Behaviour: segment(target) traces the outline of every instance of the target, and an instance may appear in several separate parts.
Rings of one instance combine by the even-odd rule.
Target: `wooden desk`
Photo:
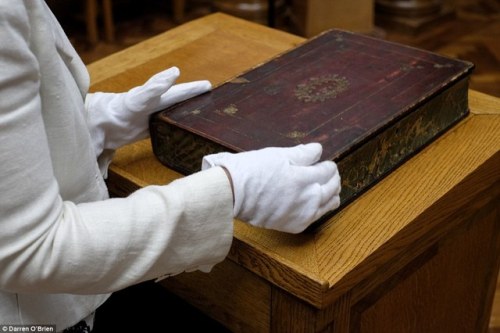
[[[500,260],[500,100],[478,92],[470,91],[471,115],[319,228],[300,235],[291,235],[253,228],[236,220],[234,240],[229,257],[209,273],[187,273],[162,281],[163,285],[236,332],[465,332],[485,332],[487,328]],[[304,40],[299,37],[221,14],[214,14],[179,27],[90,65],[93,90],[122,91],[141,83],[155,73],[175,64],[181,69],[181,81],[208,79],[218,84]],[[147,184],[164,184],[182,176],[161,165],[153,155],[149,141],[145,140],[118,151],[109,173],[109,188],[115,195],[125,195]]]

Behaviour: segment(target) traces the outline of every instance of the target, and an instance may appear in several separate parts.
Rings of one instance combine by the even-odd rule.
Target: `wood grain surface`
[[[420,285],[429,293],[447,286],[446,281],[435,285],[429,282],[419,283],[430,274],[457,272],[461,274],[469,269],[466,265],[480,258],[479,252],[487,256],[479,261],[477,274],[482,280],[474,295],[485,302],[478,310],[478,302],[460,309],[474,309],[476,327],[482,327],[491,305],[499,262],[498,249],[498,226],[500,191],[500,99],[470,91],[471,115],[321,226],[300,235],[291,235],[255,228],[236,220],[234,239],[229,258],[220,269],[234,265],[266,284],[272,287],[270,296],[276,303],[259,318],[270,318],[271,324],[267,328],[277,331],[284,327],[271,322],[283,323],[287,306],[301,314],[301,322],[312,320],[315,327],[307,325],[307,331],[335,329],[339,331],[365,331],[372,319],[389,303],[392,309],[402,298],[409,303],[410,291]],[[222,14],[213,14],[179,27],[90,65],[93,90],[122,91],[140,83],[159,70],[176,64],[181,70],[181,80],[208,79],[218,84],[302,42],[301,38]],[[165,184],[181,176],[162,166],[153,156],[149,141],[145,140],[119,150],[110,168],[109,187],[115,195],[126,195],[134,189],[151,184]],[[466,247],[460,249],[461,243],[475,245],[485,243],[484,248],[468,255]],[[473,273],[459,285],[460,291],[467,290],[475,277]],[[380,286],[392,286],[393,293],[376,293]],[[452,257],[457,268],[442,265]],[[398,285],[406,296],[398,298]],[[470,259],[460,262],[460,252]],[[218,317],[224,317],[231,309],[225,309]],[[377,307],[369,307],[370,301],[377,301]],[[362,303],[363,312],[354,311]],[[411,279],[398,278],[400,273]],[[224,303],[219,297],[217,302]]]

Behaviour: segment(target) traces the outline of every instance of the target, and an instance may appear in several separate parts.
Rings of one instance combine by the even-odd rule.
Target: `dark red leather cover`
[[[467,114],[467,78],[473,68],[472,64],[421,50],[346,31],[330,30],[308,41],[298,47],[246,72],[238,77],[215,88],[210,92],[169,108],[152,117],[151,132],[154,152],[163,163],[184,173],[191,173],[198,169],[203,155],[222,150],[240,152],[271,146],[291,146],[301,143],[320,142],[324,149],[323,159],[337,160],[343,179],[343,192],[348,191],[343,198],[350,198],[376,181],[423,146]],[[349,169],[353,168],[356,174],[348,175]],[[349,155],[358,152],[354,158]],[[193,136],[192,140],[184,137]]]

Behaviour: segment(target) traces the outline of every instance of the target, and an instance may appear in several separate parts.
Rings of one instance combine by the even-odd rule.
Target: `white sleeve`
[[[94,294],[112,292],[132,284],[162,276],[215,264],[226,258],[232,239],[232,196],[229,182],[223,170],[219,168],[202,172],[176,181],[167,186],[152,186],[139,190],[127,198],[77,204],[62,200],[54,173],[42,112],[38,63],[28,45],[30,31],[23,5],[13,5],[7,10],[1,7],[6,3],[0,2],[0,63],[0,289],[12,292],[28,292]]]

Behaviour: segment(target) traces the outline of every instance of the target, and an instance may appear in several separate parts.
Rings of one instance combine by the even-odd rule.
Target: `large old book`
[[[291,146],[301,143],[320,142],[324,149],[322,158],[336,161],[342,180],[341,207],[355,198],[468,114],[468,81],[473,64],[402,45],[346,31],[330,30],[271,60],[252,69],[204,94],[152,115],[150,125],[153,152],[163,164],[184,174],[189,174],[200,170],[202,156],[222,151],[239,152],[273,146]]]

